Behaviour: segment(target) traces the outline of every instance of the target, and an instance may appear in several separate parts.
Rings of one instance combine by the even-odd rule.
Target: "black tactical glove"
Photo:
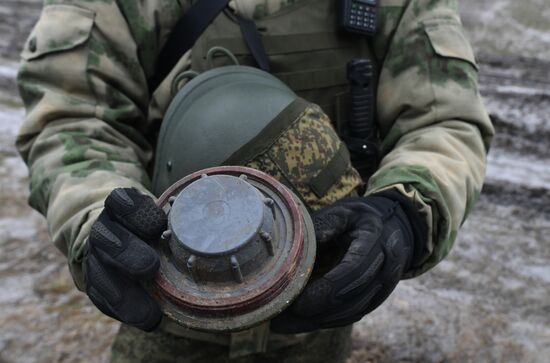
[[[93,226],[84,253],[83,268],[86,288],[86,292],[94,304],[105,314],[125,323],[146,331],[154,330],[161,321],[162,314],[158,305],[147,293],[139,282],[154,277],[159,267],[159,258],[156,253],[146,242],[157,240],[166,228],[167,222],[166,214],[155,203],[151,197],[141,194],[136,188],[114,189],[105,201],[105,208]]]
[[[280,333],[298,333],[327,328],[341,327],[355,322],[378,307],[392,292],[404,274],[411,266],[415,249],[415,234],[421,234],[421,227],[413,229],[408,217],[401,206],[404,203],[411,204],[395,192],[390,192],[385,194],[396,198],[375,196],[344,199],[322,209],[313,216],[318,246],[320,254],[327,253],[327,249],[336,246],[346,246],[347,250],[339,263],[320,278],[312,278],[302,293],[290,307],[272,321],[271,330]],[[419,226],[423,224],[416,212],[411,210],[415,224]],[[395,200],[402,199],[401,204]]]

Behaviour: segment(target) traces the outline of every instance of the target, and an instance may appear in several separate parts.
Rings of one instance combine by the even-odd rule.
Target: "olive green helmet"
[[[277,78],[259,69],[243,66],[227,66],[210,70],[193,78],[178,92],[169,107],[162,124],[158,141],[153,179],[153,192],[158,196],[172,184],[185,176],[202,169],[223,165],[245,146],[253,141],[268,129],[273,120],[299,97]]]

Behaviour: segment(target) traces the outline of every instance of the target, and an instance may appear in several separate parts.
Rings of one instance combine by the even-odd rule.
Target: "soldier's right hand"
[[[88,241],[85,247],[83,264],[86,292],[94,304],[105,314],[125,323],[146,331],[152,331],[158,326],[162,318],[162,313],[157,303],[152,299],[141,285],[140,281],[151,279],[159,269],[159,256],[146,242],[158,239],[167,226],[167,217],[163,210],[157,206],[152,198],[133,188],[114,189],[105,201],[105,208],[93,225]]]

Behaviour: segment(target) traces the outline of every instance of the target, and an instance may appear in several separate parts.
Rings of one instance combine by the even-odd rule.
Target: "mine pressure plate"
[[[161,258],[160,271],[151,288],[153,296],[157,299],[166,315],[184,327],[209,332],[229,332],[247,329],[268,320],[281,312],[294,300],[304,287],[313,268],[316,245],[312,221],[305,207],[291,191],[275,179],[257,170],[243,167],[216,167],[197,172],[182,179],[169,188],[159,199],[158,203],[168,215],[168,228],[158,243],[154,245]]]

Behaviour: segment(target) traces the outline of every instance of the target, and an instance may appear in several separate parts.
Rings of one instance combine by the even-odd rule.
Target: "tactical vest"
[[[348,93],[349,84],[346,73],[347,62],[355,58],[371,58],[366,38],[342,32],[338,29],[337,11],[337,0],[300,0],[276,13],[256,21],[257,28],[261,33],[265,49],[270,61],[271,73],[282,81],[301,97],[308,101],[318,104],[330,117],[339,132],[346,118],[345,111],[348,107],[349,98]],[[240,64],[255,66],[255,61],[248,48],[236,19],[226,12],[222,12],[197,41],[192,49],[192,69],[198,72],[202,72],[210,68],[207,59],[207,53],[213,47],[217,46],[226,48],[236,56]],[[233,64],[227,57],[218,55],[213,60],[214,66]]]

